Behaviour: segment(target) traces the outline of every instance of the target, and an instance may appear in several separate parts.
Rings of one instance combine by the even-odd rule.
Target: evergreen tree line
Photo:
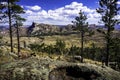
[[[118,0],[99,0],[99,5],[101,6],[97,9],[96,10],[101,16],[101,23],[105,26],[106,30],[102,29],[98,29],[97,31],[101,34],[104,35],[104,38],[106,42],[105,49],[104,48],[105,54],[102,56],[105,57],[105,65],[108,66],[108,64],[112,57],[111,55],[114,51],[114,55],[116,55],[115,57],[119,56],[116,54],[119,54],[119,51],[118,50],[120,49],[119,44],[119,38],[115,37],[112,36],[114,30],[114,26],[119,24],[120,23],[120,19],[118,19],[115,17],[119,14],[120,8],[119,6],[118,8]],[[89,31],[88,26],[87,17],[84,12],[80,11],[79,16],[77,16],[73,22],[76,27],[76,31],[77,29],[81,34],[81,50],[80,54],[82,58],[85,53],[84,52],[84,37],[86,36],[85,33],[88,33],[93,34],[93,32],[91,31]],[[116,44],[117,42],[117,46]]]
[[[81,47],[76,47],[78,46],[73,45],[69,48],[66,48],[66,43],[64,41],[60,40],[56,40],[56,43],[53,45],[45,45],[44,43],[40,44],[30,44],[29,47],[31,50],[37,53],[42,52],[44,55],[44,53],[48,53],[50,55],[54,54],[59,55],[65,55],[66,57],[69,56],[74,56],[79,55],[81,51]],[[97,61],[101,61],[101,60],[104,55],[105,58],[106,52],[106,48],[104,47],[100,48],[102,47],[95,47],[97,46],[93,43],[92,42],[91,47],[88,47],[84,48],[83,53],[84,51],[83,57],[89,59],[91,59]],[[113,45],[112,45],[110,50],[111,50],[110,58],[109,61],[112,62],[117,62],[119,65],[119,69],[120,67],[120,59],[119,61],[120,57],[120,53],[119,55],[120,49],[120,39],[116,38]]]

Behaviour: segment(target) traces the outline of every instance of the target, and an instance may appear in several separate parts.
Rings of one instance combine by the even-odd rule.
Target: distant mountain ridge
[[[0,36],[9,36],[9,27],[7,26],[0,26]],[[19,27],[20,32],[19,30],[20,34],[20,36],[26,36],[27,32],[27,28],[25,27]],[[15,27],[12,27],[12,32],[13,36],[16,36],[16,31],[17,31]]]
[[[70,24],[68,25],[53,25],[41,23],[34,23],[33,21],[32,25],[26,25],[22,27],[20,27],[20,36],[25,36],[33,34],[35,35],[45,33],[53,33],[68,32],[72,32],[74,30],[74,26]],[[9,36],[9,29],[8,25],[4,26],[0,26],[0,35],[5,36]],[[90,23],[89,28],[94,29],[100,28],[104,28],[104,26],[100,25],[91,24]],[[16,36],[16,29],[17,28],[13,27],[13,36]],[[115,28],[116,30],[120,30],[120,25],[116,25]]]

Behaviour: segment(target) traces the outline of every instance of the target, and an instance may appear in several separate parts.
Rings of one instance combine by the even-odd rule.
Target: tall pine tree
[[[85,33],[88,32],[88,22],[86,22],[87,18],[87,17],[80,9],[79,16],[78,15],[75,19],[75,21],[71,21],[75,24],[76,28],[76,30],[78,30],[81,34],[81,54],[80,52],[81,57],[83,57],[84,51],[84,41]],[[83,63],[83,60],[82,61]]]
[[[106,41],[106,60],[105,63],[107,67],[108,65],[110,52],[110,48],[111,44],[110,46],[112,36],[111,36],[113,29],[114,31],[114,27],[117,23],[118,25],[119,20],[118,22],[118,19],[114,18],[118,15],[118,12],[120,9],[117,5],[118,0],[100,0],[99,3],[100,6],[97,10],[98,13],[101,14],[102,17],[101,20],[103,23],[107,30],[105,33],[105,30],[97,30],[101,33],[104,34]]]
[[[3,18],[6,23],[7,21],[9,25],[10,39],[11,52],[13,52],[13,45],[12,32],[12,25],[18,20],[22,21],[24,19],[22,18],[21,18],[20,14],[23,14],[24,12],[23,8],[15,3],[19,2],[19,0],[2,0],[0,1],[1,5],[0,3],[1,18]]]
[[[20,47],[20,35],[19,31],[20,33],[20,28],[19,27],[23,25],[22,22],[26,20],[25,19],[20,17],[18,18],[17,19],[15,24],[17,31],[16,35],[17,33],[17,38],[18,48],[18,57],[20,54],[20,50],[21,52]]]

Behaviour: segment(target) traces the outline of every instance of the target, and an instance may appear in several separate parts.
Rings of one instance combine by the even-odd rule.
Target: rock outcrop
[[[32,24],[28,29],[28,33],[29,35],[32,34],[36,35],[44,33],[48,33],[59,32],[60,27],[59,29],[59,27],[54,25],[44,24],[43,23],[39,24],[33,22]]]
[[[112,69],[108,67],[106,67],[102,68],[101,66],[97,66],[92,64],[84,63],[75,63],[62,61],[56,60],[54,60],[48,57],[40,58],[40,59],[32,57],[27,59],[21,60],[19,60],[12,62],[1,64],[0,65],[0,80],[120,80],[120,72],[115,71]]]

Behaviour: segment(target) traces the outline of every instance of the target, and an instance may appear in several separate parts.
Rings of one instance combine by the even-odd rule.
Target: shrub
[[[45,45],[43,42],[42,44],[38,45],[40,44],[31,44],[30,43],[29,48],[34,51],[41,52],[43,49]]]

